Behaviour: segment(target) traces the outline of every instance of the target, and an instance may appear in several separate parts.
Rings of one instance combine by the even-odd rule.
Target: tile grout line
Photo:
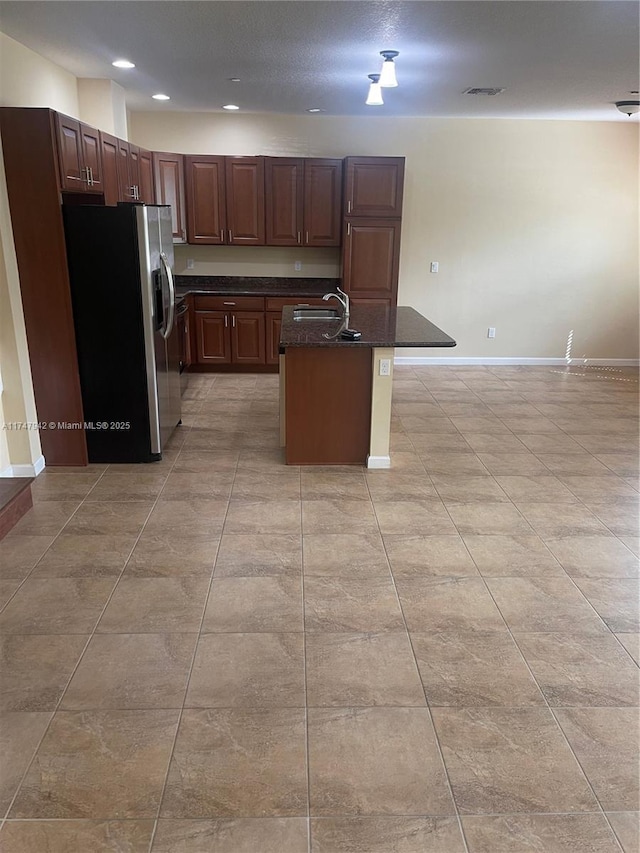
[[[194,665],[200,642],[204,621],[215,574],[215,570],[227,516],[229,511],[230,497],[226,502],[226,508],[212,562],[210,575],[206,593],[204,597],[202,613],[185,682],[182,705],[178,710],[175,732],[165,771],[163,783],[159,793],[158,804],[149,842],[148,853],[151,853],[157,832],[162,808],[179,733]],[[234,483],[237,470],[239,457],[238,453],[234,470]],[[233,487],[233,483],[229,495],[231,495]]]
[[[389,570],[389,574],[403,622],[405,636],[408,641],[415,671],[422,689],[425,701],[425,708],[428,714],[442,768],[445,776],[450,799],[454,809],[458,827],[464,847],[465,853],[470,853],[457,802],[454,796],[448,769],[445,762],[439,738],[437,733],[427,695],[422,681],[410,631],[409,631],[403,607],[397,588],[383,535],[379,523],[375,506],[369,488],[369,484],[366,480],[379,533]],[[423,708],[422,704],[414,707]]]

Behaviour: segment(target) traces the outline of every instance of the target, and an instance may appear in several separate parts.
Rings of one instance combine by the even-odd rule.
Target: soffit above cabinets
[[[0,3],[0,30],[80,77],[112,78],[124,87],[129,110],[221,111],[223,104],[239,104],[241,112],[303,114],[310,108],[320,109],[324,115],[547,118],[628,121],[613,105],[638,87],[638,3],[613,0],[562,0],[558,2],[500,1],[369,2],[346,0],[315,0],[242,2],[179,2],[150,0],[121,2],[4,2]],[[367,74],[380,71],[379,50],[397,49],[398,89],[386,90],[384,107],[366,107]],[[504,87],[499,97],[474,98],[462,93],[471,87]],[[137,64],[132,70],[113,69],[112,60],[124,57]],[[156,92],[166,92],[172,99],[164,104],[150,99]]]

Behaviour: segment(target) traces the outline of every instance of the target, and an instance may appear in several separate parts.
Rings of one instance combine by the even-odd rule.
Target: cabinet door
[[[265,317],[264,312],[238,312],[231,315],[231,340],[232,362],[239,364],[265,364]]]
[[[129,175],[133,200],[140,200],[140,178],[139,147],[129,143]]]
[[[204,156],[200,157],[186,156],[185,161],[188,243],[217,244],[226,243],[225,188],[225,158],[220,156]]]
[[[345,161],[346,174],[345,183],[345,215],[359,217],[393,218],[402,216],[402,208],[404,171],[404,158],[380,157],[348,157]]]
[[[396,304],[398,276],[400,237],[400,222],[396,220],[377,220],[358,219],[347,221],[346,232],[343,250],[343,287],[350,296],[371,299],[390,299],[392,304]]]
[[[267,312],[265,316],[266,320],[266,364],[279,364],[279,345],[281,329],[282,316],[281,312]]]
[[[304,174],[304,161],[300,159],[276,158],[265,158],[265,225],[267,245],[291,246],[300,244],[302,240],[303,222]]]
[[[155,188],[157,203],[170,205],[172,209],[172,230],[174,242],[186,242],[186,214],[184,188],[184,157],[180,154],[153,152],[152,158],[155,183]]]
[[[130,155],[129,144],[122,140],[118,139],[118,174],[119,196],[119,201],[134,201],[133,184],[131,178]]]
[[[228,243],[235,245],[265,245],[264,157],[226,157],[226,188],[227,198],[226,202]]]
[[[341,223],[342,161],[327,159],[306,159],[304,169],[304,244],[310,246],[339,246],[341,241]]]
[[[85,192],[86,184],[82,151],[81,131],[79,122],[58,113],[57,118],[58,150],[60,171],[61,189],[76,192]]]
[[[148,204],[156,204],[154,188],[152,158],[151,152],[143,149],[139,149],[139,157],[138,161],[139,171],[139,200]]]
[[[115,206],[119,200],[118,169],[118,141],[116,137],[106,133],[100,132],[101,155],[102,165],[102,178],[104,199],[106,205]]]
[[[222,363],[231,363],[230,331],[229,315],[224,312],[202,312],[196,311],[196,342],[197,360],[198,364]]]
[[[82,149],[82,164],[86,171],[87,183],[86,192],[102,193],[104,190],[103,183],[101,159],[100,144],[100,135],[99,131],[85,124],[80,125]]]

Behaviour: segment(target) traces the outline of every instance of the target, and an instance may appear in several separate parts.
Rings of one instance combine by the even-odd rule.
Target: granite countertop
[[[281,331],[280,353],[288,347],[444,347],[456,347],[456,341],[412,308],[402,306],[390,308],[380,305],[351,305],[349,328],[362,332],[358,340],[343,340],[339,334],[343,327],[342,320],[319,321],[307,320],[297,321],[293,319],[293,307],[284,307]],[[338,336],[330,339],[324,337],[325,333]]]
[[[199,276],[177,275],[175,278],[177,294],[214,294],[242,296],[262,296],[285,297],[292,295],[310,297],[320,297],[326,293],[335,291],[342,281],[336,278],[307,278],[261,277],[207,276]]]

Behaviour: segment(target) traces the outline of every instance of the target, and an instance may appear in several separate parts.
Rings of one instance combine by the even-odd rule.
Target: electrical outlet
[[[495,327],[488,327],[487,337],[491,339],[495,338],[496,334],[496,330]]]
[[[433,273],[438,273],[439,271],[439,262],[433,260],[430,264],[430,272]]]
[[[391,363],[390,359],[380,359],[379,376],[390,376],[391,370]]]
[[[295,261],[294,264],[294,270],[297,271],[301,271],[302,267],[302,262],[300,261]]]
[[[187,269],[192,270],[194,269],[194,259],[190,258],[188,258],[186,264]]]

